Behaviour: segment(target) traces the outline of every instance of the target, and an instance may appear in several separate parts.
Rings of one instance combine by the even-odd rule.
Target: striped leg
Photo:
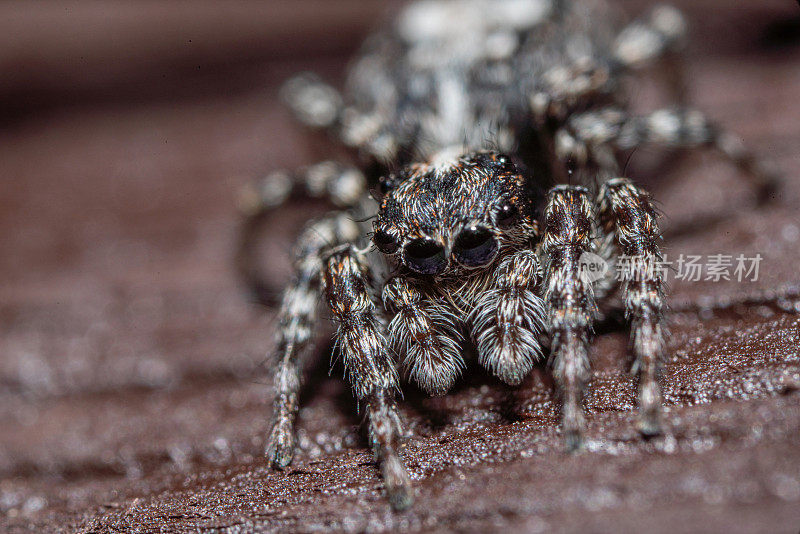
[[[314,128],[328,128],[334,126],[340,118],[343,105],[341,95],[331,86],[322,81],[315,73],[303,73],[292,78],[285,82],[281,90],[281,98],[289,107],[297,119],[307,126]]]
[[[669,53],[680,47],[686,35],[687,25],[680,11],[671,6],[665,5],[659,5],[650,12],[647,17],[633,22],[621,31],[614,44],[614,57],[621,67],[633,69],[648,65]]]
[[[383,288],[383,300],[386,308],[397,312],[389,323],[389,335],[392,345],[398,353],[405,356],[405,365],[409,368],[410,376],[423,390],[432,395],[440,395],[446,393],[454,383],[464,365],[459,344],[460,337],[457,318],[442,306],[433,303],[423,297],[422,293],[406,279],[398,277],[389,281]]]
[[[626,71],[636,71],[651,66],[657,66],[658,70],[653,69],[652,73],[664,79],[674,101],[682,104],[686,103],[687,87],[682,50],[686,41],[687,25],[680,11],[669,5],[659,5],[649,12],[647,17],[637,20],[622,30],[614,43],[614,59],[617,68]]]
[[[650,70],[652,74],[664,79],[674,101],[682,105],[686,102],[687,84],[683,59],[683,46],[686,42],[687,24],[679,10],[667,5],[658,5],[647,16],[632,23],[622,30],[615,41],[613,51],[616,70],[629,71],[637,71],[654,65],[658,68]]]
[[[247,216],[254,216],[278,208],[294,195],[328,199],[337,208],[348,208],[357,204],[366,192],[367,182],[361,171],[354,167],[347,166],[331,160],[327,160],[301,169],[295,172],[279,171],[272,172],[262,179],[244,189],[240,195],[239,203],[241,211]]]
[[[661,394],[658,382],[659,365],[664,353],[663,311],[665,306],[662,274],[658,264],[661,258],[657,243],[659,236],[655,210],[648,194],[625,178],[617,178],[604,183],[600,193],[600,219],[605,230],[614,235],[625,262],[622,266],[626,318],[631,322],[631,344],[634,355],[634,371],[639,373],[639,386],[640,431],[646,435],[655,435],[661,433]]]
[[[644,116],[630,117],[623,111],[610,108],[604,110],[576,115],[569,120],[568,127],[571,135],[561,132],[561,138],[572,138],[572,147],[562,141],[559,155],[563,157],[573,150],[580,159],[597,147],[608,146],[621,150],[627,150],[646,144],[653,144],[676,148],[712,147],[740,170],[758,192],[760,201],[764,201],[779,183],[777,174],[761,162],[732,135],[713,123],[699,111],[683,109],[661,109]]]
[[[266,305],[274,305],[274,296],[278,294],[278,290],[270,285],[260,273],[256,253],[260,230],[267,214],[281,206],[294,196],[302,196],[327,199],[334,205],[343,209],[352,207],[365,197],[367,185],[365,177],[358,169],[342,165],[333,161],[324,161],[292,173],[281,171],[272,172],[261,180],[244,188],[240,194],[239,205],[243,220],[236,260],[239,273],[257,302]]]
[[[609,95],[616,89],[618,73],[637,69],[658,63],[666,74],[670,90],[679,103],[685,100],[685,81],[678,51],[683,43],[686,31],[686,24],[681,13],[671,6],[661,5],[651,11],[648,16],[629,25],[619,34],[614,44],[613,56],[607,61],[587,63],[583,58],[572,65],[560,65],[543,72],[539,79],[540,89],[529,97],[530,108],[539,120],[567,117],[572,110],[579,109],[595,95]]]
[[[346,215],[341,213],[317,221],[308,226],[299,239],[295,255],[295,274],[290,285],[284,293],[278,317],[279,323],[277,334],[277,366],[274,378],[275,393],[272,426],[267,439],[266,455],[273,466],[284,467],[291,462],[294,450],[294,422],[298,408],[298,396],[301,380],[301,364],[312,348],[313,333],[317,322],[317,307],[320,295],[320,274],[322,266],[321,256],[333,244],[355,240],[358,234],[358,228]]]
[[[535,252],[528,250],[521,250],[503,259],[498,268],[491,288],[482,294],[471,314],[472,332],[477,348],[480,362],[502,380],[510,384],[519,384],[541,357],[541,347],[537,336],[544,328],[545,309],[542,299],[534,293],[540,282],[539,260]]]
[[[543,86],[540,90],[529,97],[530,108],[539,123],[554,119],[562,119],[568,116],[571,111],[595,95],[607,94],[615,87],[610,65],[606,63],[590,64],[582,64],[557,66],[546,71],[542,74],[541,79]]]
[[[542,243],[543,250],[549,260],[546,268],[545,301],[548,312],[548,324],[551,336],[551,358],[555,377],[559,385],[563,401],[562,424],[568,450],[576,450],[581,444],[584,419],[581,405],[582,391],[590,376],[588,353],[589,336],[596,313],[596,308],[591,283],[580,274],[580,256],[591,249],[594,226],[594,208],[588,192],[585,188],[574,186],[558,186],[549,191],[545,213],[545,231]]]
[[[394,391],[398,388],[398,376],[384,334],[385,329],[376,316],[375,306],[370,295],[368,279],[370,275],[366,260],[352,248],[348,247],[335,252],[326,260],[324,268],[324,283],[326,299],[338,324],[337,345],[341,352],[348,377],[358,399],[366,401],[369,418],[370,439],[382,472],[388,498],[395,509],[407,508],[413,501],[410,480],[398,452],[402,429],[393,398]]]

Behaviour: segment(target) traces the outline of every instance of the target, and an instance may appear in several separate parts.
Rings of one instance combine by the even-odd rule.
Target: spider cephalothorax
[[[548,358],[562,403],[562,429],[569,449],[580,447],[583,424],[581,393],[590,376],[589,347],[594,320],[621,299],[631,330],[631,353],[639,380],[639,427],[644,436],[661,433],[661,395],[656,376],[665,348],[663,325],[664,296],[662,274],[651,267],[660,260],[658,225],[650,196],[622,174],[621,152],[649,143],[678,147],[714,147],[762,188],[773,180],[755,158],[698,112],[677,107],[635,117],[627,110],[622,80],[644,65],[672,56],[686,29],[679,12],[663,5],[642,20],[622,28],[602,0],[425,0],[411,3],[390,29],[371,38],[349,72],[347,90],[343,95],[308,74],[288,82],[282,94],[301,120],[312,127],[327,127],[379,173],[367,176],[356,168],[326,161],[295,174],[272,173],[253,191],[240,257],[244,275],[257,291],[264,289],[251,257],[254,221],[301,189],[312,196],[326,196],[342,210],[312,222],[300,236],[294,262],[295,274],[282,299],[277,337],[274,414],[266,451],[273,466],[285,466],[292,460],[301,363],[311,350],[319,299],[323,295],[337,325],[337,347],[356,397],[366,405],[371,439],[392,505],[401,509],[412,501],[410,481],[398,451],[403,430],[394,401],[401,368],[428,393],[441,394],[450,388],[465,365],[464,350],[471,342],[479,363],[508,384],[519,384],[537,362]],[[588,253],[611,263],[621,254],[630,259],[625,278],[594,280],[582,274],[581,260]],[[378,208],[366,192],[370,181],[377,182]],[[673,69],[672,86],[679,89],[682,81]]]
[[[529,338],[527,343],[497,345],[492,307],[503,301],[492,287],[503,273],[514,276],[513,258],[522,251],[530,251],[538,238],[531,197],[527,195],[526,180],[507,156],[490,151],[461,153],[458,149],[449,149],[436,154],[428,163],[411,165],[395,175],[381,202],[374,226],[373,242],[397,270],[398,275],[387,283],[382,292],[383,302],[395,314],[389,324],[389,340],[409,371],[409,377],[430,394],[443,394],[453,384],[464,364],[462,354],[464,347],[461,332],[473,326],[474,340],[485,349],[480,352],[480,361],[509,383],[518,383],[541,354],[538,344],[533,338],[541,328],[541,300],[533,294],[512,303],[512,312],[529,321],[529,331],[519,333]],[[537,259],[530,258],[535,264],[526,279],[534,280],[539,276]],[[506,334],[515,336],[515,325],[508,325]],[[525,272],[517,270],[516,276],[525,276]]]
[[[449,150],[435,156],[430,163],[411,165],[393,176],[386,193],[381,200],[379,212],[374,224],[373,242],[380,251],[395,258],[412,273],[444,277],[462,276],[464,272],[485,267],[492,263],[502,251],[528,244],[536,233],[531,199],[526,195],[525,180],[507,156],[491,152],[462,153],[458,150]]]

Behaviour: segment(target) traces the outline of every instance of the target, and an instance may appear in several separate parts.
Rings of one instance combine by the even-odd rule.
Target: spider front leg
[[[639,387],[640,431],[647,436],[661,433],[662,400],[658,380],[659,365],[664,353],[663,311],[665,306],[664,299],[663,276],[658,264],[662,258],[657,243],[659,237],[656,212],[648,194],[625,178],[615,178],[603,184],[600,194],[600,219],[605,231],[612,232],[626,262],[623,267],[623,289],[626,318],[631,322],[631,344],[634,355],[634,370],[639,376]]]
[[[562,424],[568,450],[574,450],[580,447],[584,422],[581,400],[583,389],[590,376],[590,366],[588,356],[589,335],[596,315],[596,308],[591,282],[581,275],[580,259],[582,254],[591,250],[594,230],[594,215],[593,203],[587,190],[583,187],[562,185],[554,188],[549,192],[544,215],[546,226],[541,248],[547,257],[545,292],[545,299],[548,315],[548,326],[551,337],[551,358],[555,377],[559,385],[563,401]]]
[[[394,509],[406,509],[413,500],[410,479],[398,451],[403,431],[394,401],[394,392],[398,387],[398,379],[394,362],[390,354],[384,332],[385,328],[378,319],[369,289],[369,268],[364,257],[348,246],[333,252],[324,264],[324,284],[326,300],[338,324],[337,346],[341,352],[349,380],[358,399],[366,402],[369,421],[369,434],[374,453],[380,465],[388,498]]]
[[[297,241],[294,264],[295,274],[283,297],[278,317],[279,325],[276,337],[277,366],[273,382],[275,391],[273,418],[266,445],[266,456],[274,467],[284,467],[291,462],[294,451],[294,422],[298,409],[298,397],[301,381],[301,365],[313,346],[313,334],[318,318],[317,308],[320,295],[320,274],[322,267],[322,255],[333,244],[354,240],[358,235],[358,227],[345,213],[339,213],[319,220],[309,225]]]
[[[478,298],[470,317],[472,325],[472,336],[476,343],[480,363],[506,383],[519,384],[541,357],[541,348],[538,337],[544,326],[545,309],[544,302],[535,292],[541,282],[539,259],[533,250],[520,250],[503,259],[495,271],[491,287]]]

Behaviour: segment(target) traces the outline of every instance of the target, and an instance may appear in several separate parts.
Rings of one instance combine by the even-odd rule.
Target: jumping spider
[[[464,367],[463,349],[471,341],[480,363],[507,384],[518,384],[547,353],[562,401],[562,428],[568,449],[579,448],[584,421],[580,397],[591,372],[588,351],[594,321],[621,296],[631,333],[631,351],[639,382],[639,430],[646,436],[662,431],[658,367],[664,355],[664,293],[661,273],[651,265],[660,259],[657,214],[649,195],[621,173],[623,152],[648,143],[677,147],[711,147],[730,160],[762,190],[773,180],[747,151],[698,112],[678,107],[635,117],[626,110],[623,84],[641,67],[661,60],[675,87],[682,85],[673,60],[686,28],[678,11],[664,5],[620,30],[610,7],[599,1],[519,0],[427,0],[410,4],[387,31],[372,36],[351,68],[343,96],[310,74],[288,81],[282,95],[304,124],[333,131],[342,142],[357,149],[369,172],[328,161],[294,173],[274,172],[250,191],[248,216],[240,252],[240,268],[256,290],[261,286],[252,252],[255,222],[297,192],[327,197],[343,209],[310,223],[300,237],[294,256],[294,277],[283,295],[277,336],[274,414],[265,452],[273,466],[284,467],[292,460],[301,364],[311,351],[321,294],[338,324],[336,343],[355,394],[367,409],[370,439],[381,468],[389,500],[398,509],[411,504],[410,479],[398,451],[403,431],[393,398],[399,389],[398,366],[402,364],[410,379],[431,395],[445,394]],[[611,262],[622,253],[632,259],[630,280],[590,282],[580,271],[581,256],[589,251]],[[368,178],[381,176],[371,198],[367,191]]]

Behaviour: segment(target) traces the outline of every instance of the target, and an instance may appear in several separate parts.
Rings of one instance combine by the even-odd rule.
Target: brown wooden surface
[[[4,3],[0,8],[0,281],[0,531],[147,531],[234,527],[244,530],[384,530],[633,531],[797,532],[800,528],[800,320],[784,310],[797,304],[736,306],[717,313],[697,311],[704,303],[744,297],[800,280],[800,103],[800,8],[792,1],[728,2],[678,2],[693,26],[687,58],[691,102],[730,128],[784,172],[788,182],[770,207],[757,208],[734,171],[710,154],[693,155],[660,174],[655,151],[641,150],[633,156],[632,175],[649,185],[662,204],[670,240],[667,254],[763,254],[758,283],[672,282],[673,322],[664,381],[671,436],[644,444],[633,430],[634,385],[626,372],[624,332],[602,332],[594,347],[595,374],[586,403],[590,415],[588,453],[563,455],[551,382],[541,369],[518,388],[506,388],[476,369],[446,398],[428,399],[408,385],[402,411],[416,436],[404,453],[419,493],[413,510],[392,514],[380,493],[381,484],[358,428],[354,402],[336,366],[328,379],[325,353],[309,381],[299,421],[300,453],[290,469],[272,473],[262,458],[271,388],[262,367],[272,336],[272,311],[249,306],[230,266],[237,228],[234,200],[237,188],[271,169],[296,166],[335,153],[313,144],[275,100],[278,83],[292,72],[313,67],[336,81],[363,33],[385,7],[378,2],[166,3],[129,4],[118,2],[55,4]],[[288,219],[270,230],[287,236],[271,250],[282,253],[296,224]],[[652,84],[632,88],[640,108],[654,104]],[[648,5],[640,0],[622,2],[635,14]],[[285,260],[273,254],[275,271],[285,268]]]

